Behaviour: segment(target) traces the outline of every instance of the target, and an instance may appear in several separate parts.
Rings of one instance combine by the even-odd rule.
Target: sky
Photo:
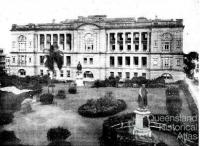
[[[133,17],[137,18],[142,16],[149,19],[153,19],[157,16],[158,18],[165,19],[183,19],[184,25],[185,25],[183,37],[183,49],[185,53],[192,51],[196,51],[200,50],[200,0],[1,0],[0,5],[0,48],[4,48],[5,53],[9,53],[11,49],[11,33],[10,31],[12,24],[44,23],[52,22],[53,19],[55,19],[57,23],[66,19],[75,19],[79,16],[98,15],[106,15],[111,18],[118,17]]]

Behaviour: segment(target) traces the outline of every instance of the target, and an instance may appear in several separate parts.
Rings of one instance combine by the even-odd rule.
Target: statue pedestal
[[[82,71],[81,73],[77,73],[76,77],[76,81],[75,81],[77,86],[84,86],[83,81]]]
[[[149,125],[150,124],[149,121],[149,116],[151,112],[149,110],[145,109],[138,109],[133,112],[136,114],[135,119],[135,127],[133,129],[132,134],[135,135],[139,136],[152,137],[152,133]]]

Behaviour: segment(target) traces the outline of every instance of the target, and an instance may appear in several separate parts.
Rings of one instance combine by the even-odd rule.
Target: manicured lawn
[[[86,118],[79,115],[77,111],[79,106],[83,104],[89,99],[93,98],[96,99],[104,95],[108,91],[112,91],[116,98],[124,99],[127,104],[127,109],[119,113],[120,114],[129,113],[134,111],[137,107],[138,88],[110,88],[112,87],[104,88],[83,88],[85,87],[78,88],[78,94],[67,94],[68,86],[65,84],[56,84],[55,93],[57,93],[58,89],[62,89],[66,91],[66,99],[55,99],[55,104],[51,105],[43,105],[37,104],[33,105],[33,112],[29,114],[25,115],[21,114],[20,112],[16,112],[14,122],[10,124],[5,127],[6,129],[15,130],[16,136],[22,140],[22,143],[36,145],[44,145],[48,144],[46,136],[48,130],[52,127],[60,126],[67,127],[71,131],[72,135],[67,139],[75,146],[81,146],[85,145],[94,146],[99,145],[99,138],[102,132],[102,127],[103,121],[107,118]],[[159,89],[155,88],[156,89],[148,89],[148,100],[149,108],[152,113],[159,113],[163,114],[167,113],[165,103],[165,89],[163,88]],[[184,94],[181,93],[181,97],[183,100],[183,107],[182,114],[186,115],[190,115],[190,113]],[[163,138],[165,137],[169,144],[174,146],[178,145],[176,142],[176,138],[171,136],[167,134],[163,134]],[[47,93],[47,87],[44,87],[43,93]]]

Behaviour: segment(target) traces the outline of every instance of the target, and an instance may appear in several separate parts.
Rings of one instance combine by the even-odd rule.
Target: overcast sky
[[[5,52],[8,53],[10,50],[11,43],[10,36],[11,35],[10,31],[12,24],[44,23],[48,22],[52,22],[52,18],[59,22],[66,19],[72,18],[73,19],[79,16],[83,16],[100,14],[104,14],[110,17],[134,17],[136,18],[142,16],[153,20],[157,16],[164,19],[184,19],[184,23],[185,27],[184,32],[184,36],[183,49],[186,53],[190,51],[197,51],[200,47],[200,4],[199,0],[1,0],[0,5],[0,48],[5,48]]]

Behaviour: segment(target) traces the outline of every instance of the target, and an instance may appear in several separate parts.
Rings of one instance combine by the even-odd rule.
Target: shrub
[[[72,94],[76,94],[77,92],[77,88],[75,87],[70,87],[68,90],[69,93]]]
[[[149,81],[144,77],[140,76],[141,77],[134,77],[132,78],[132,82],[138,84],[138,85],[145,84]]]
[[[0,143],[3,144],[10,143],[10,145],[13,145],[11,143],[15,143],[15,144],[19,142],[20,141],[15,135],[14,131],[10,131],[4,130],[0,132]]]
[[[66,97],[65,92],[65,90],[58,90],[58,92],[56,96],[56,98],[63,99],[67,98]]]
[[[126,104],[123,100],[115,99],[112,93],[113,92],[107,92],[104,97],[102,97],[96,100],[92,99],[87,100],[86,104],[83,105],[79,107],[78,111],[82,116],[91,117],[102,117],[115,114],[125,109],[126,108]]]
[[[92,84],[92,88],[106,87],[106,85],[105,81],[97,80],[95,80],[93,86]]]
[[[174,86],[171,86],[167,88],[166,91],[166,96],[179,96],[179,89],[178,88]]]
[[[52,104],[53,102],[53,100],[54,96],[52,94],[48,93],[44,94],[43,93],[40,97],[40,102],[43,104]]]
[[[0,125],[3,125],[11,123],[14,117],[12,113],[8,112],[10,113],[6,112],[1,112],[0,115]]]
[[[49,141],[64,140],[68,138],[71,134],[71,132],[67,129],[62,127],[58,127],[56,128],[52,128],[48,130],[47,134],[47,138]]]

